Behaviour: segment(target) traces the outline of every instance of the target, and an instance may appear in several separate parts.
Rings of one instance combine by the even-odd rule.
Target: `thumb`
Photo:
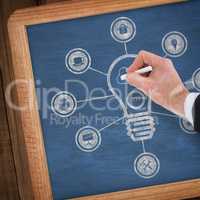
[[[132,73],[128,73],[127,76],[127,82],[131,85],[132,85],[138,89],[143,91],[143,92],[147,94],[148,92],[151,88],[150,88],[151,86],[150,81],[148,77],[145,77],[135,72],[130,72]]]

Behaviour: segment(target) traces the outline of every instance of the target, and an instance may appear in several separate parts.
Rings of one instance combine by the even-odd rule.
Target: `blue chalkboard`
[[[194,0],[188,2],[127,11],[44,24],[32,25],[27,27],[35,84],[37,91],[41,122],[53,193],[55,199],[63,199],[104,193],[186,180],[200,178],[200,135],[194,132],[189,124],[177,116],[154,104],[145,96],[141,92],[121,81],[120,76],[132,62],[139,51],[143,49],[172,59],[178,72],[190,91],[199,91],[200,87],[199,59],[200,45],[200,1]]]

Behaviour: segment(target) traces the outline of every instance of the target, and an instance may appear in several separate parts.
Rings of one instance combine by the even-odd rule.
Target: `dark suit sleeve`
[[[194,127],[195,131],[200,132],[200,95],[196,98],[193,108],[193,113],[194,123]]]

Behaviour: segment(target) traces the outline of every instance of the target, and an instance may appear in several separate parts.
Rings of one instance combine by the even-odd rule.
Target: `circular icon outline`
[[[186,133],[190,135],[194,135],[198,133],[197,132],[193,130],[193,131],[190,130],[185,127],[183,122],[187,120],[182,119],[184,118],[179,118],[179,124],[182,130]],[[188,123],[189,123],[189,122],[188,121]]]
[[[173,31],[169,32],[166,34],[165,35],[162,39],[162,49],[166,55],[170,57],[175,58],[182,56],[187,51],[188,47],[188,41],[185,35],[182,33],[178,31]],[[165,42],[167,38],[171,35],[174,35],[172,34],[182,37],[182,38],[184,42],[184,49],[180,52],[182,53],[173,54],[167,51],[165,46]]]
[[[74,95],[71,93],[65,91],[61,91],[57,93],[56,93],[53,97],[51,101],[51,110],[57,115],[64,118],[64,117],[68,117],[72,115],[73,115],[77,108],[77,101]],[[73,106],[73,110],[67,114],[62,114],[58,112],[55,108],[55,105],[54,104],[57,97],[62,96],[60,95],[65,95],[70,97],[72,100],[74,104]]]
[[[141,91],[135,90],[131,90],[133,91],[129,92],[126,98],[126,102],[129,107],[135,110],[139,110],[142,109],[146,102],[147,98],[145,98],[145,96]],[[133,93],[135,93],[141,95],[142,96],[141,100],[142,98],[142,103],[141,101],[140,105],[136,106],[133,106],[128,100]]]
[[[155,177],[158,173],[160,169],[160,162],[156,155],[152,153],[146,152],[139,154],[134,161],[134,170],[138,176],[143,177],[141,178],[149,179]],[[143,173],[142,175],[137,168],[137,164],[140,159],[144,157],[146,157],[147,156],[153,158],[156,164],[156,170],[151,174],[153,175],[147,176],[146,177]]]
[[[102,140],[100,132],[95,128],[91,126],[87,125],[88,126],[85,126],[79,129],[77,132],[75,136],[75,141],[76,145],[81,151],[88,152],[88,153],[93,152],[97,150],[101,144]],[[86,129],[90,129],[95,132],[99,140],[98,141],[94,148],[90,149],[87,149],[80,145],[82,144],[79,144],[79,136],[82,130],[83,131]]]
[[[71,72],[75,74],[82,74],[86,72],[91,66],[91,62],[92,63],[90,54],[85,49],[81,48],[73,48],[75,49],[71,49],[66,55],[65,60],[65,65],[67,69]],[[76,71],[70,66],[69,61],[70,56],[75,52],[79,52],[78,51],[82,52],[87,57],[88,61],[87,65],[84,69],[80,71]]]
[[[199,76],[200,74],[200,68],[197,69],[196,69],[192,75],[192,83],[194,88],[198,91],[200,91],[200,88],[197,83],[195,75],[196,77],[199,72]]]
[[[134,39],[134,38],[136,35],[137,30],[136,32],[136,26],[135,22],[131,19],[127,17],[119,17],[115,19],[112,23],[110,27],[110,31],[112,38],[116,41],[120,43],[127,43]],[[117,38],[117,36],[113,33],[114,25],[119,21],[121,20],[125,20],[128,21],[131,25],[133,29],[133,31],[131,35],[131,37],[127,38],[129,39],[124,40]]]

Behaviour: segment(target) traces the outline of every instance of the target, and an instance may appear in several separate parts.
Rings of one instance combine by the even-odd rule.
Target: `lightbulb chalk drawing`
[[[148,105],[145,111],[143,110],[136,113],[137,109],[132,109],[131,113],[128,112],[128,107],[133,108],[130,104],[128,104],[126,100],[130,93],[128,95],[128,84],[127,84],[123,87],[122,88],[116,80],[116,74],[119,70],[120,68],[124,66],[124,62],[129,64],[127,67],[127,69],[136,57],[138,55],[134,54],[125,54],[125,55],[118,57],[111,65],[108,70],[107,83],[110,90],[119,103],[123,111],[126,120],[127,130],[127,135],[130,136],[133,141],[140,141],[150,139],[152,138],[155,131],[154,124],[155,126],[154,120],[152,116],[150,116],[151,110],[151,106],[149,106],[151,102],[151,101],[148,97]],[[126,96],[122,97],[116,92],[116,89],[122,89],[126,90],[121,93],[125,95]]]

